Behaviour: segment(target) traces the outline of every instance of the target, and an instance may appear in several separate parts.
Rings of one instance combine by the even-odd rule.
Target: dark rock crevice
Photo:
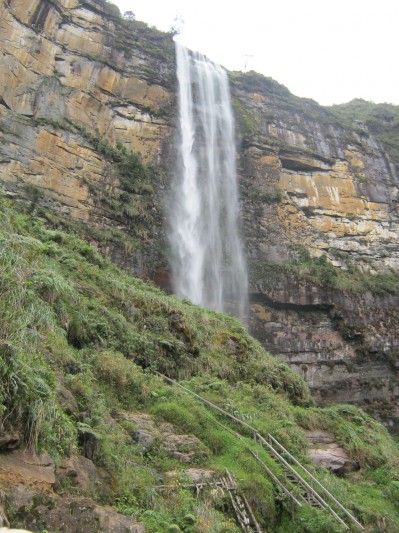
[[[50,13],[54,9],[56,9],[55,5],[48,0],[42,0],[38,5],[36,10],[30,20],[30,24],[40,31],[44,29],[47,19]]]
[[[292,310],[302,312],[312,312],[317,311],[326,312],[334,308],[333,304],[317,303],[299,303],[293,302],[279,301],[263,293],[250,293],[250,303],[261,303],[266,305],[274,309],[283,310]]]

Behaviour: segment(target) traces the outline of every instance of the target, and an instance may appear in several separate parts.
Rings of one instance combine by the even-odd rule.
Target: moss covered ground
[[[146,413],[160,424],[170,422],[178,433],[196,436],[201,443],[190,466],[212,469],[223,474],[225,468],[233,471],[265,531],[296,532],[340,531],[340,527],[324,513],[305,507],[293,517],[276,502],[272,484],[246,449],[254,445],[246,435],[240,440],[233,436],[231,423],[179,389],[165,384],[154,372],[159,371],[184,383],[187,387],[254,426],[262,433],[272,433],[292,453],[316,472],[321,481],[372,531],[399,531],[399,447],[382,426],[355,407],[338,406],[322,409],[315,407],[305,383],[285,365],[272,357],[230,316],[203,309],[164,293],[153,285],[128,276],[76,235],[51,228],[45,220],[1,197],[0,214],[0,412],[3,427],[17,430],[28,447],[49,452],[59,465],[67,456],[84,452],[80,436],[88,431],[96,438],[96,446],[92,458],[97,468],[108,476],[112,491],[96,493],[97,501],[109,503],[126,515],[134,515],[145,524],[146,531],[239,532],[228,499],[207,489],[198,497],[190,490],[157,491],[154,487],[164,482],[166,472],[175,471],[184,482],[187,465],[163,449],[157,440],[145,450],[131,439],[137,426],[117,413]],[[313,467],[307,455],[306,429],[325,429],[332,432],[338,441],[359,464],[359,470],[340,479],[324,469]],[[76,403],[75,409],[67,409],[57,393],[61,389],[70,391]],[[278,475],[279,467],[264,453],[261,458]],[[63,486],[64,494],[74,487]]]

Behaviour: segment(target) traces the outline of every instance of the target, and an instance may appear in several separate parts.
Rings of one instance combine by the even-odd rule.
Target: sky
[[[329,105],[347,102],[355,98],[362,98],[377,103],[386,102],[399,105],[399,0],[196,0],[111,0],[120,7],[121,12],[132,11],[138,20],[142,20],[162,30],[169,31],[173,26],[181,30],[176,39],[189,48],[201,52],[230,70],[254,70],[277,80],[298,96],[311,98],[323,105]]]

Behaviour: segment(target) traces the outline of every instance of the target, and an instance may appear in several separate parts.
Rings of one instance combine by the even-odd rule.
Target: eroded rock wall
[[[243,135],[240,162],[248,254],[250,258],[269,261],[288,259],[290,246],[294,243],[304,244],[315,257],[325,253],[336,265],[345,265],[349,260],[366,269],[399,268],[399,238],[398,231],[399,197],[398,171],[381,144],[360,124],[354,124],[355,129],[349,130],[341,125],[332,113],[310,100],[296,98],[275,82],[269,88],[265,82],[252,83],[244,74],[238,82],[233,76],[234,96],[249,130]],[[279,190],[283,195],[273,202],[273,194]]]
[[[267,287],[260,282],[256,284],[258,291],[252,294],[251,331],[268,350],[287,363],[303,377],[308,384],[318,404],[325,405],[336,403],[352,403],[359,405],[394,431],[399,431],[399,336],[399,295],[374,295],[369,292],[359,295],[348,295],[301,282],[293,277],[283,275]]]
[[[156,231],[163,226],[163,169],[170,161],[174,98],[174,47],[170,36],[149,28],[143,23],[122,21],[105,2],[66,0],[0,0],[0,182],[9,194],[29,201],[34,189],[38,206],[53,209],[59,214],[79,219],[95,227],[112,231],[120,230],[135,243],[129,247],[130,257],[123,253],[123,247],[110,243],[113,255],[130,270],[138,274],[146,273],[151,267],[152,250],[160,247],[161,231]],[[140,153],[146,161],[156,165],[159,170],[150,209],[156,212],[151,221],[151,231],[134,232],[134,227],[146,225],[137,217],[126,217],[105,199],[107,195],[117,198],[121,194],[117,170],[111,156],[105,157],[98,148],[98,141],[114,146],[120,143],[128,150]],[[147,210],[149,202],[147,197],[143,210]],[[144,247],[140,237],[149,242]]]
[[[252,311],[250,325],[252,332],[266,348],[291,365],[308,383],[318,401],[323,404],[342,402],[359,404],[397,431],[399,427],[399,371],[398,348],[399,329],[398,296],[382,290],[377,294],[368,290],[328,289],[328,280],[312,280],[309,274],[302,279],[283,264],[295,262],[300,249],[307,249],[314,258],[325,256],[337,268],[374,273],[397,271],[399,266],[398,205],[398,172],[381,143],[374,138],[363,124],[354,124],[354,129],[344,128],[332,113],[309,100],[296,98],[276,83],[250,74],[232,74],[233,90],[238,118],[242,131],[240,159],[241,187],[248,257],[251,273]]]

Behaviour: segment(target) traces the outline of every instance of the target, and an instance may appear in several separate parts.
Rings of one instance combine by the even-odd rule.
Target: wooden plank
[[[241,496],[245,504],[252,519],[252,522],[255,528],[257,533],[263,533],[257,521],[253,511],[250,505],[245,496],[245,495],[242,494]]]

